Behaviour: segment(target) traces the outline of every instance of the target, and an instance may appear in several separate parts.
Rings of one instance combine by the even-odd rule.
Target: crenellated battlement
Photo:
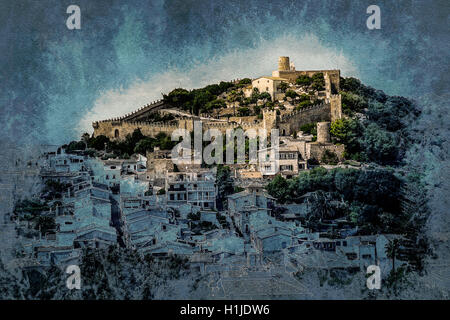
[[[293,111],[292,113],[281,116],[280,122],[283,122],[288,121],[293,118],[301,114],[303,114],[309,111],[322,108],[329,107],[329,104],[323,103],[319,103],[321,104],[318,104],[303,108],[299,110]]]
[[[198,117],[193,115],[189,116],[181,112],[175,114],[176,119],[170,122],[153,122],[147,120],[149,114],[160,110],[173,108],[161,99],[154,101],[120,117],[114,117],[109,119],[96,121],[92,123],[94,130],[94,136],[104,135],[115,140],[123,140],[128,134],[132,134],[134,130],[140,129],[142,133],[147,136],[155,136],[162,131],[170,135],[175,129],[185,129],[189,131],[193,131],[195,120],[202,120],[202,125],[204,130],[211,129],[218,129],[223,133],[230,129],[235,129],[240,127],[245,130],[250,129],[264,129],[268,131],[275,128],[281,129],[283,134],[291,134],[299,129],[302,124],[323,121],[332,121],[341,117],[341,96],[338,94],[329,94],[324,102],[300,109],[281,116],[277,116],[277,110],[262,110],[263,119],[252,119],[242,118],[225,121],[222,119],[213,117],[209,114],[203,114]],[[330,79],[332,75],[339,75],[339,70],[330,70],[326,77]],[[237,83],[242,79],[236,79],[229,81],[233,83]],[[319,71],[307,71],[306,74],[313,74]]]

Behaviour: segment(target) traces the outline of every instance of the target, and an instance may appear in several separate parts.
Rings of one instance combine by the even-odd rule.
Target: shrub
[[[309,76],[305,75],[300,75],[296,80],[296,84],[299,85],[307,86],[311,85],[312,81],[312,80]]]

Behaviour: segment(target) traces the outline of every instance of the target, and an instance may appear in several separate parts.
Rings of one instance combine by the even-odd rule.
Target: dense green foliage
[[[278,176],[267,185],[268,192],[282,203],[289,202],[308,203],[308,210],[304,222],[307,227],[317,231],[321,230],[327,226],[327,221],[342,218],[358,227],[358,234],[370,234],[385,233],[400,234],[404,236],[396,248],[390,248],[393,258],[398,258],[404,261],[408,261],[409,268],[415,270],[423,270],[424,264],[424,258],[429,252],[429,244],[423,231],[429,212],[424,184],[419,173],[410,173],[405,176],[400,176],[390,169],[361,170],[340,168],[329,170],[320,167],[299,174],[296,178],[288,179]]]
[[[325,82],[324,76],[323,73],[317,73],[310,77],[306,75],[301,75],[296,79],[296,83],[297,85],[306,86],[311,86],[312,89],[319,91],[324,90]]]
[[[64,146],[67,153],[71,153],[75,151],[81,150],[85,150],[86,148],[86,143],[83,141],[71,141],[69,144]]]
[[[286,92],[287,88],[289,87],[288,83],[283,81],[283,82],[280,83],[278,87],[278,89],[282,92]]]
[[[135,129],[131,135],[127,135],[125,139],[121,141],[112,141],[108,138],[102,135],[89,139],[88,146],[99,151],[103,150],[108,153],[112,153],[113,156],[122,158],[126,158],[135,153],[146,155],[146,151],[153,151],[155,147],[159,147],[162,150],[170,150],[179,142],[175,141],[171,141],[171,137],[163,132],[158,133],[155,138],[142,135],[141,129]]]
[[[300,132],[301,130],[304,134],[308,134],[317,135],[317,123],[308,123],[301,126],[300,127]]]
[[[243,79],[236,85],[230,82],[221,82],[218,84],[214,84],[198,89],[194,89],[190,91],[182,88],[173,89],[169,94],[162,96],[165,102],[173,106],[190,112],[196,114],[209,112],[213,109],[223,107],[226,102],[216,96],[235,88],[241,87],[249,83],[247,79]]]
[[[300,75],[296,80],[296,84],[298,85],[307,86],[311,85],[312,81],[311,77],[310,77],[306,75]]]
[[[351,221],[360,226],[361,233],[384,232],[403,232],[405,225],[405,218],[401,211],[399,198],[402,181],[392,170],[385,169],[365,170],[336,168],[332,170],[328,170],[319,167],[305,172],[301,172],[297,177],[287,180],[278,175],[267,187],[268,192],[280,202],[303,202],[305,193],[321,191],[327,194],[325,198],[316,197],[316,201],[325,200],[321,203],[328,203],[332,200],[344,204],[336,208],[325,210],[333,217],[345,216]],[[320,203],[316,203],[312,208],[317,208]]]
[[[234,193],[233,181],[231,177],[230,170],[229,166],[217,165],[216,181],[218,190],[217,191],[217,208],[222,211],[226,206],[227,196]]]
[[[285,96],[289,98],[292,98],[293,99],[297,97],[299,95],[294,91],[289,89],[289,90],[286,91]]]
[[[332,123],[330,132],[335,142],[346,144],[345,158],[361,161],[372,162],[384,165],[400,165],[406,151],[413,142],[407,126],[418,117],[420,113],[416,105],[405,97],[389,96],[380,91],[364,85],[356,78],[341,78],[342,109],[350,118],[338,120]],[[356,116],[357,112],[366,115],[361,119]]]
[[[35,200],[30,200],[26,199],[24,200],[19,200],[15,205],[14,210],[14,214],[18,216],[20,217],[18,218],[30,219],[38,215],[44,211],[46,211],[50,209],[48,205],[46,203]]]
[[[322,156],[321,162],[325,164],[332,165],[336,165],[339,161],[338,156],[333,152],[327,149]]]
[[[311,87],[315,90],[319,91],[324,90],[325,82],[324,76],[323,73],[316,73],[311,77],[312,81]]]

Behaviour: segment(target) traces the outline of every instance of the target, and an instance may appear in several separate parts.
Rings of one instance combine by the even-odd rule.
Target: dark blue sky
[[[85,115],[95,109],[94,119],[100,117],[110,101],[121,95],[139,95],[135,108],[141,107],[141,102],[154,100],[160,92],[167,92],[174,82],[188,87],[219,79],[230,80],[234,74],[231,70],[236,66],[236,78],[244,76],[244,71],[250,76],[266,73],[277,67],[273,57],[285,55],[304,57],[304,61],[293,61],[302,67],[314,64],[314,50],[323,51],[323,57],[338,54],[340,58],[323,59],[324,68],[334,61],[329,67],[342,67],[343,75],[356,75],[365,83],[389,93],[417,98],[425,94],[442,95],[448,90],[449,58],[449,1],[341,1],[239,0],[205,1],[198,0],[112,1],[75,0],[39,1],[12,1],[0,0],[0,105],[1,137],[19,141],[37,141],[51,143],[64,143],[77,138],[86,126],[80,128],[80,122],[92,120]],[[375,3],[381,7],[381,30],[368,30],[366,26],[366,7]],[[65,23],[68,16],[66,9],[71,3],[81,7],[82,30],[68,30]],[[133,107],[124,104],[123,110],[115,104],[115,113],[132,111]],[[263,59],[266,52],[270,59]],[[302,49],[309,54],[301,55]],[[197,83],[195,77],[202,77]]]

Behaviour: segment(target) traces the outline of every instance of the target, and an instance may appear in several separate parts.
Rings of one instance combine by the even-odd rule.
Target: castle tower
[[[329,99],[330,105],[331,121],[333,122],[337,120],[342,118],[342,109],[341,94],[332,94]]]
[[[330,122],[318,122],[317,125],[317,142],[322,143],[327,143],[331,142],[330,135]]]
[[[271,130],[271,129],[276,128],[277,124],[277,119],[276,110],[271,111],[269,110],[264,111],[263,109],[263,129],[267,130],[267,134],[270,134]]]
[[[290,64],[289,57],[285,56],[280,56],[278,60],[278,71],[290,71]]]

